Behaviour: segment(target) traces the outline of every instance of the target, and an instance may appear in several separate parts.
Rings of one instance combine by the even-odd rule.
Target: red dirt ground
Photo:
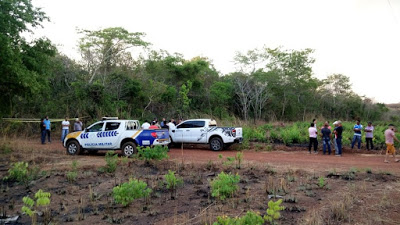
[[[356,150],[344,149],[343,157],[337,157],[333,155],[323,155],[321,151],[317,154],[309,154],[306,148],[296,147],[289,147],[281,145],[277,145],[274,151],[265,151],[259,152],[252,150],[245,150],[243,156],[245,163],[249,163],[253,162],[260,163],[267,163],[278,168],[276,169],[291,167],[311,171],[328,171],[332,169],[340,170],[347,170],[352,167],[361,169],[369,168],[375,171],[386,171],[400,175],[400,163],[395,163],[392,157],[389,158],[390,163],[384,163],[384,157],[385,151],[378,150],[368,151],[362,150],[358,152]],[[185,163],[201,163],[220,160],[218,156],[221,154],[223,158],[236,156],[237,150],[227,150],[216,152],[209,150],[207,146],[185,145],[183,151],[183,158]],[[48,149],[60,151],[64,154],[65,150],[60,143],[48,143],[44,145],[36,143],[32,147],[36,149]],[[182,160],[182,150],[179,148],[172,148],[169,153],[170,159]],[[89,165],[98,163],[98,158],[90,156],[83,156]],[[100,151],[99,155],[104,155]]]

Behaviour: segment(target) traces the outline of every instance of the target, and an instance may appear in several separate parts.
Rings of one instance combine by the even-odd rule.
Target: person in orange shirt
[[[153,121],[149,128],[150,129],[159,129],[159,127],[157,126],[155,121]]]

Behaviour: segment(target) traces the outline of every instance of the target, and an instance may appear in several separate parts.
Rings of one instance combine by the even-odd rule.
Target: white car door
[[[121,121],[107,121],[105,125],[105,127],[104,131],[98,134],[101,141],[100,144],[100,148],[105,149],[114,149],[119,148],[118,144],[122,131],[118,128],[122,127],[121,125]]]
[[[97,122],[87,128],[80,134],[81,144],[83,148],[88,149],[98,149],[100,148],[99,144],[101,140],[100,139],[98,136],[98,133],[102,132],[104,129],[104,122]]]
[[[192,127],[188,129],[190,129],[189,133],[190,133],[189,141],[192,143],[207,143],[207,131],[205,127],[205,121],[204,121],[199,120],[199,121],[191,121]]]
[[[190,129],[188,128],[192,127],[191,121],[186,121],[176,126],[176,128],[171,130],[172,134],[173,140],[175,143],[189,143],[190,135]]]

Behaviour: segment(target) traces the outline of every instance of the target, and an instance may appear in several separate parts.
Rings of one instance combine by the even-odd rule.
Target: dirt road
[[[321,151],[317,154],[309,154],[307,150],[303,148],[295,147],[278,146],[276,151],[265,152],[257,152],[253,150],[244,151],[243,157],[245,166],[252,163],[263,164],[268,164],[279,169],[285,169],[289,168],[298,169],[303,169],[309,171],[330,171],[334,169],[338,171],[348,170],[351,168],[355,168],[362,170],[369,168],[374,172],[388,172],[400,174],[400,163],[395,163],[391,157],[389,163],[383,163],[384,151],[381,155],[381,151],[365,152],[353,152],[349,149],[345,149],[344,153],[342,157],[337,157],[333,155],[323,155]],[[229,150],[217,152],[211,151],[205,145],[204,148],[196,146],[185,146],[183,153],[183,159],[185,163],[206,163],[211,160],[215,163],[226,161],[226,157],[234,157],[238,151]],[[34,149],[42,149],[44,152],[51,149],[55,157],[60,154],[65,155],[65,150],[60,143],[45,144],[47,145],[34,144]],[[104,151],[100,152],[96,155],[87,155],[79,156],[84,163],[88,165],[98,165],[103,164],[103,160],[98,159],[104,156]],[[171,160],[182,161],[182,149],[175,148],[170,150],[169,155]],[[73,158],[71,156],[71,160],[65,159],[58,163],[69,165]],[[220,153],[224,159],[219,159]]]

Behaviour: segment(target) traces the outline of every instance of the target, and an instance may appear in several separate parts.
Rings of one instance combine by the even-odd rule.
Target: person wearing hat
[[[395,131],[395,129],[393,124],[389,124],[389,126],[387,130],[385,132],[385,141],[387,148],[387,149],[384,162],[386,163],[390,163],[389,162],[387,159],[389,154],[392,154],[395,162],[399,162],[399,159],[396,159],[396,150],[394,146],[394,140],[397,140],[395,141],[400,142],[395,135],[394,129]]]
[[[372,122],[368,122],[368,126],[364,129],[365,133],[366,146],[367,150],[372,150],[374,149],[373,140],[373,135],[374,127],[372,126]]]
[[[79,118],[76,118],[74,125],[74,132],[81,131],[82,131],[82,127],[83,125],[81,121],[80,122]]]

